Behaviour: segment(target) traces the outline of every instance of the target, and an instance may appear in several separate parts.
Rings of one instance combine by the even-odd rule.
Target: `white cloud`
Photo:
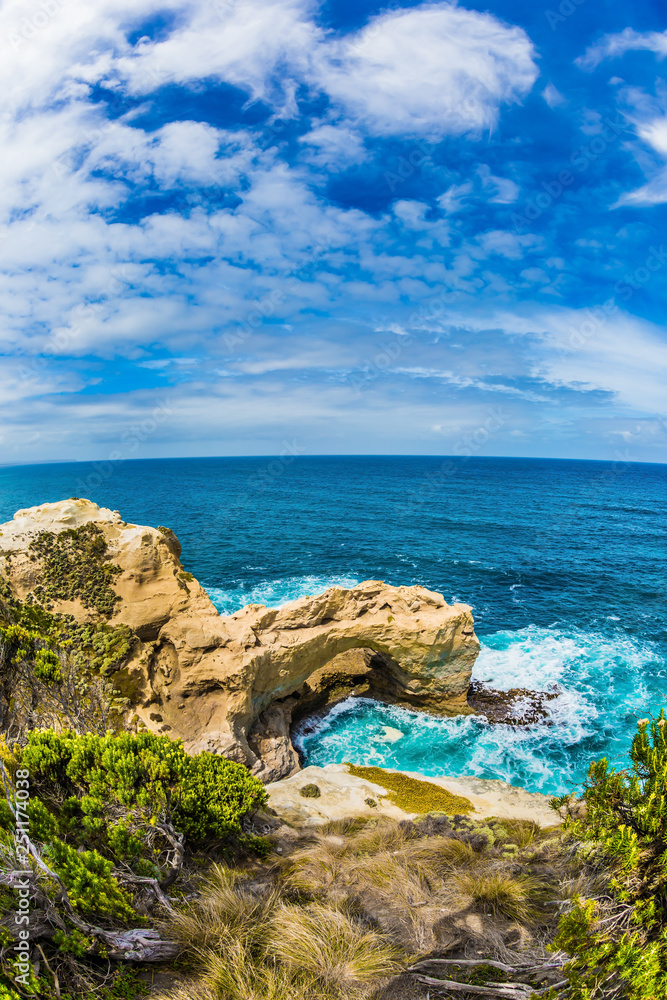
[[[520,190],[519,186],[512,180],[508,178],[503,178],[492,174],[487,164],[482,164],[477,169],[477,173],[481,180],[483,189],[492,193],[489,202],[503,204],[511,204],[517,200]]]
[[[311,149],[308,158],[310,162],[330,170],[334,170],[363,162],[367,155],[362,138],[359,133],[343,125],[320,124],[316,126],[300,138],[300,142]]]
[[[139,43],[135,49],[116,60],[108,73],[109,80],[123,80],[134,93],[150,93],[160,83],[168,82],[186,84],[208,77],[217,78],[249,91],[254,99],[277,99],[288,111],[293,105],[293,87],[290,82],[296,76],[303,77],[307,70],[311,52],[322,42],[323,32],[311,18],[318,5],[312,0],[246,0],[222,5],[199,0],[188,3],[171,0],[171,5],[188,18],[184,26],[174,32],[164,41]],[[274,78],[277,69],[285,85],[284,89]]]
[[[373,132],[380,135],[422,135],[433,137],[490,129],[495,126],[501,104],[518,102],[531,88],[537,75],[532,44],[522,28],[506,26],[494,17],[445,3],[433,3],[406,10],[393,11],[374,18],[357,36],[332,43],[318,51],[314,67],[319,83],[339,106]]]
[[[588,48],[584,54],[575,61],[581,69],[591,70],[597,67],[603,60],[620,56],[629,51],[650,51],[654,53],[660,58],[667,56],[667,32],[639,32],[629,27],[620,32],[606,35],[598,42]]]
[[[625,312],[618,306],[611,316],[605,316],[602,310],[562,308],[545,309],[530,304],[513,310],[485,309],[476,316],[472,310],[449,316],[449,322],[476,330],[500,329],[506,334],[525,338],[526,371],[557,386],[606,392],[614,397],[616,405],[638,415],[667,415],[667,397],[663,388],[667,382],[667,346],[663,330],[654,324]]]
[[[460,184],[453,184],[441,195],[437,199],[438,204],[443,211],[447,214],[453,214],[462,210],[465,206],[469,196],[472,192],[473,186],[471,181],[467,181]]]
[[[550,108],[553,108],[564,104],[566,101],[565,97],[560,93],[554,85],[550,81],[541,93],[543,98]]]

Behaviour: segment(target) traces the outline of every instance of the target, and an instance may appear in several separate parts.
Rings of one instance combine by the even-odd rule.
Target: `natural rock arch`
[[[74,499],[18,511],[13,520],[0,526],[0,568],[20,601],[33,592],[40,577],[40,564],[28,552],[33,539],[94,523],[106,542],[106,558],[118,568],[112,583],[118,598],[108,625],[128,625],[134,636],[126,661],[113,680],[131,700],[133,717],[153,730],[183,739],[188,751],[213,750],[244,762],[265,780],[272,780],[296,766],[286,711],[287,698],[304,706],[345,694],[345,686],[391,701],[445,714],[467,713],[466,695],[479,646],[469,605],[447,605],[442,596],[418,586],[392,587],[378,581],[367,581],[349,589],[337,588],[272,609],[253,604],[228,617],[220,616],[202,587],[180,566],[180,544],[171,531],[124,523],[120,514],[85,500]],[[72,614],[80,621],[98,620],[99,613],[68,592],[67,602],[52,601],[52,611]],[[267,729],[282,709],[282,735],[270,754],[263,747]],[[350,650],[372,650],[363,668]]]

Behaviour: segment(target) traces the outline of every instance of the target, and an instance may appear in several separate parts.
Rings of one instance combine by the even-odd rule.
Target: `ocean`
[[[667,705],[667,466],[530,459],[405,457],[295,457],[287,452],[279,458],[153,460],[0,467],[0,522],[11,518],[16,509],[75,495],[121,511],[124,520],[172,527],[183,544],[182,564],[200,580],[223,615],[251,602],[275,606],[334,585],[349,586],[364,579],[380,579],[395,585],[417,583],[472,606],[482,648],[473,677],[497,689],[520,687],[559,691],[542,723],[522,728],[490,724],[473,716],[443,719],[355,698],[340,704],[310,732],[296,737],[306,763],[350,761],[417,771],[426,775],[465,774],[496,778],[553,795],[580,787],[590,762],[603,756],[623,767],[636,720]],[[389,743],[386,726],[403,734]]]

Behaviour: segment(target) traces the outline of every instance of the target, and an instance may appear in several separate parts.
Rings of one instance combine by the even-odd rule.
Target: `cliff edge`
[[[85,623],[106,622],[110,628],[123,624],[133,631],[128,654],[113,674],[113,683],[132,705],[130,715],[153,731],[182,739],[188,751],[211,750],[248,765],[263,781],[274,781],[299,769],[289,733],[292,718],[354,693],[444,714],[468,713],[466,696],[479,646],[469,605],[448,605],[442,596],[418,586],[394,587],[370,580],[348,589],[335,587],[275,609],[253,604],[230,616],[221,617],[201,585],[180,565],[181,546],[172,530],[127,524],[118,513],[79,498],[19,510],[12,520],[0,526],[0,572],[13,597]]]

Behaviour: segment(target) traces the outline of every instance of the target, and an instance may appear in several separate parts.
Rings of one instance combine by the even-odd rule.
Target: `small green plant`
[[[529,919],[533,911],[532,899],[538,888],[537,883],[529,877],[523,876],[515,877],[503,872],[466,873],[457,877],[456,883],[460,892],[471,897],[475,906],[484,912],[503,916],[513,920],[524,921]]]
[[[321,794],[320,788],[315,783],[310,783],[303,786],[299,789],[299,794],[306,798],[319,798]]]
[[[37,651],[35,655],[35,662],[34,671],[35,677],[48,683],[58,683],[62,681],[63,675],[60,660],[57,654],[50,650],[43,649]]]

